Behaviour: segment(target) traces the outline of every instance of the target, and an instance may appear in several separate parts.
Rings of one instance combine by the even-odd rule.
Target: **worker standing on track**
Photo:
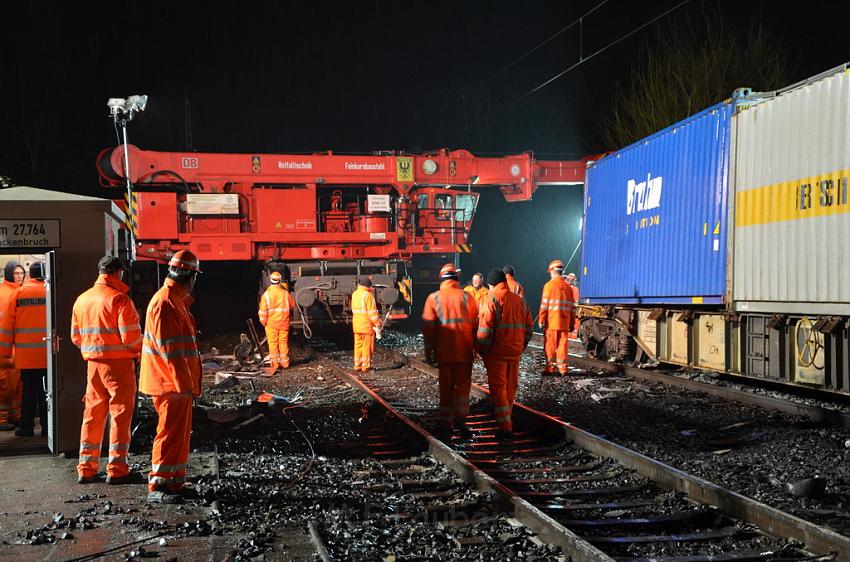
[[[80,435],[80,452],[77,470],[79,484],[92,483],[98,474],[102,438],[107,415],[111,417],[109,457],[106,472],[106,484],[117,484],[129,482],[131,478],[128,457],[131,435],[131,424],[136,397],[135,361],[139,358],[142,342],[139,317],[132,301],[127,294],[129,289],[122,278],[127,268],[117,257],[105,256],[98,263],[98,278],[93,287],[81,294],[74,303],[71,324],[71,338],[87,362],[87,386],[84,401],[85,406]]]
[[[548,270],[551,279],[544,285],[538,317],[538,324],[544,331],[544,349],[546,364],[544,372],[551,375],[557,372],[564,376],[567,372],[567,368],[569,341],[569,333],[573,326],[575,307],[572,289],[563,277],[564,263],[560,260],[555,260],[549,263]]]
[[[148,482],[148,501],[152,503],[182,503],[184,497],[190,497],[193,491],[185,488],[186,472],[191,434],[193,398],[199,396],[201,391],[201,363],[197,345],[195,321],[189,310],[192,300],[191,293],[200,270],[198,258],[189,250],[180,250],[168,262],[168,273],[163,285],[149,303],[146,316],[141,365],[140,391],[151,396],[158,415],[157,434],[153,442],[151,471]]]
[[[518,282],[515,278],[515,272],[513,266],[509,265],[505,265],[502,270],[506,276],[506,283],[510,291],[514,293],[523,298],[524,298],[524,289],[523,285]]]
[[[274,375],[278,368],[288,369],[290,365],[288,340],[289,336],[291,312],[295,307],[294,299],[282,282],[282,274],[278,271],[272,271],[269,277],[271,285],[267,289],[261,298],[258,315],[261,323],[265,328],[269,349],[269,358],[270,364],[269,375]]]
[[[13,350],[14,334],[10,329],[4,328],[4,318],[10,318],[14,311],[17,292],[23,282],[25,275],[24,269],[15,260],[10,260],[5,264],[3,281],[0,285],[0,431],[12,431],[20,420],[21,390],[21,382],[20,371],[15,367]],[[9,358],[2,357],[4,349],[9,354]]]
[[[375,337],[381,333],[381,323],[374,296],[371,289],[372,283],[368,277],[362,277],[358,279],[356,290],[351,295],[352,323],[354,338],[354,371],[367,372],[371,367]]]
[[[48,426],[45,389],[47,370],[47,359],[46,322],[47,318],[43,263],[35,262],[30,265],[30,280],[17,289],[14,308],[10,308],[0,325],[7,337],[11,332],[13,339],[12,347],[0,347],[0,356],[10,362],[14,348],[14,366],[20,370],[23,387],[21,405],[22,409],[20,425],[14,434],[18,436],[34,436],[35,417],[38,412],[41,424],[41,435],[46,435]]]
[[[429,364],[437,363],[439,369],[440,427],[449,439],[453,428],[457,424],[462,437],[471,437],[471,430],[464,424],[469,411],[469,398],[475,338],[478,322],[478,309],[474,296],[460,288],[458,281],[458,271],[453,264],[447,263],[440,270],[441,285],[439,290],[430,294],[426,299],[422,315],[425,358]]]
[[[483,284],[483,275],[480,273],[475,273],[472,277],[471,284],[465,287],[464,290],[469,293],[474,297],[476,304],[480,304],[481,300],[489,294],[489,289]]]
[[[576,274],[571,272],[565,276],[565,280],[572,290],[573,295],[573,299],[576,305],[573,324],[572,328],[569,334],[570,338],[578,338],[580,327],[580,320],[578,316],[578,304],[580,301],[580,292],[578,287]]]
[[[495,437],[501,440],[509,439],[512,435],[512,408],[517,390],[519,359],[532,337],[532,318],[525,300],[509,290],[505,272],[493,268],[488,274],[487,281],[490,287],[490,295],[479,308],[479,324],[477,332],[478,351],[483,357],[495,414],[499,428]]]

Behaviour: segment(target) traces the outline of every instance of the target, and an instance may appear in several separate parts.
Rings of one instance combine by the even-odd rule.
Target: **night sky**
[[[596,0],[577,2],[476,2],[226,3],[223,7],[189,2],[88,3],[4,2],[0,14],[0,172],[19,184],[101,196],[94,165],[97,152],[117,143],[106,105],[107,98],[149,94],[148,110],[130,124],[130,142],[150,150],[186,150],[185,105],[189,101],[193,150],[248,153],[310,152],[320,150],[365,153],[382,149],[421,151],[442,147],[465,148],[478,155],[500,155],[532,149],[538,157],[570,159],[614,148],[602,145],[598,128],[616,85],[627,85],[640,51],[657,39],[660,26],[719,13],[723,27],[742,30],[759,21],[772,30],[791,65],[788,84],[850,61],[850,4],[843,2],[782,3],[694,0],[527,97],[537,85],[679,3],[673,0],[609,1],[577,25],[512,66],[507,65],[601,2]],[[568,259],[578,240],[581,196],[578,188],[544,188],[532,203],[502,204],[498,195],[483,195],[472,238],[477,254],[466,263],[478,270],[512,261],[522,278],[536,277],[532,293],[545,281],[545,266],[551,258]]]

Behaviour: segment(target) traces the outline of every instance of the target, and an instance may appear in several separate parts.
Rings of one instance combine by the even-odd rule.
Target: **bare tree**
[[[705,11],[696,18],[687,16],[658,27],[657,38],[644,48],[632,76],[616,87],[611,103],[607,105],[602,122],[601,138],[609,150],[621,148],[727,98],[737,87],[750,87],[757,91],[770,91],[789,83],[792,70],[785,51],[768,24],[759,21],[748,28],[731,28],[726,26],[719,11],[712,13]]]

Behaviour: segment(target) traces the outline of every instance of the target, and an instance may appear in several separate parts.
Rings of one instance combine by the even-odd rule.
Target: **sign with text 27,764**
[[[60,219],[14,219],[12,220],[0,220],[0,250],[20,250],[57,248],[61,247]]]

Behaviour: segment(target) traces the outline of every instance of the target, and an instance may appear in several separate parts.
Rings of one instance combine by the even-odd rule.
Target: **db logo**
[[[184,169],[195,169],[199,168],[199,159],[196,157],[189,157],[183,156],[185,157],[181,157],[181,167]]]

